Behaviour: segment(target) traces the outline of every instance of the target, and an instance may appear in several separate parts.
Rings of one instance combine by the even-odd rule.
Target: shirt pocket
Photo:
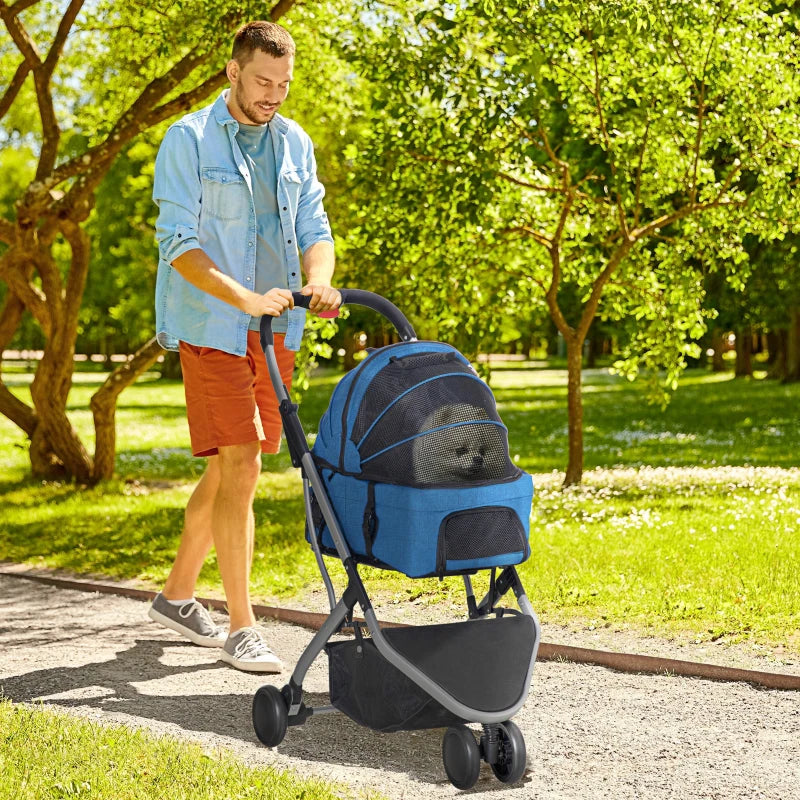
[[[309,174],[308,170],[298,169],[292,169],[281,174],[279,179],[280,183],[285,190],[289,199],[295,207],[299,197],[303,184],[308,180]]]
[[[233,220],[240,219],[248,214],[250,196],[248,187],[241,175],[236,171],[219,168],[203,168],[201,172],[202,180],[202,209],[209,216],[223,220]]]

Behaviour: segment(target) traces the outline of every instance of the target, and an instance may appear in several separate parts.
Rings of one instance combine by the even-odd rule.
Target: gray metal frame
[[[534,643],[525,683],[526,689],[516,703],[508,708],[493,712],[480,711],[460,703],[422,671],[393,648],[384,636],[372,606],[358,597],[368,598],[356,566],[349,576],[349,585],[342,598],[338,600],[314,530],[311,512],[310,493],[312,488],[331,535],[338,555],[343,564],[351,558],[350,551],[311,453],[307,450],[302,456],[301,463],[304,479],[304,495],[307,527],[311,544],[327,591],[331,613],[299,658],[291,677],[291,684],[300,688],[311,665],[333,635],[338,632],[358,603],[361,607],[369,632],[379,653],[388,661],[444,707],[459,717],[468,721],[485,724],[494,724],[506,721],[519,711],[526,700],[541,637],[540,623],[519,581],[513,585],[520,611],[534,621]],[[291,400],[282,381],[272,345],[266,345],[265,354],[271,380],[279,402]],[[335,710],[331,705],[308,709],[312,715],[327,713]],[[296,701],[289,709],[289,720],[300,711],[301,703]],[[473,597],[471,581],[468,576],[463,576],[468,598]],[[481,624],[480,620],[475,620],[470,624]]]

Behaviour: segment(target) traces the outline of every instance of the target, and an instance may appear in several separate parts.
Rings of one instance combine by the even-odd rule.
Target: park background
[[[269,15],[289,28],[299,46],[294,83],[283,111],[311,133],[337,247],[339,285],[373,289],[395,301],[423,337],[450,342],[470,357],[494,389],[517,465],[535,474],[530,560],[521,569],[526,588],[544,622],[717,644],[720,663],[729,644],[792,660],[800,651],[800,284],[797,187],[800,153],[798,3],[758,0],[559,2],[382,0],[280,1],[273,5],[222,0],[3,0],[0,7],[0,349],[5,353],[0,372],[0,560],[158,588],[172,563],[187,498],[204,465],[190,454],[178,363],[154,344],[155,209],[150,196],[155,155],[168,124],[221,92],[232,32],[244,21]],[[303,539],[302,485],[285,452],[265,460],[256,500],[257,546],[252,585],[256,601],[308,607],[321,601],[315,563]],[[295,390],[311,438],[334,385],[369,347],[391,342],[391,330],[355,306],[336,323],[310,320]],[[97,734],[65,729],[2,703],[6,728],[26,739],[26,776],[53,759],[36,755],[52,740],[78,740],[77,782]],[[380,606],[461,606],[458,581],[405,581],[390,573],[366,572]],[[201,576],[201,594],[222,596],[212,555]],[[185,773],[166,776],[177,786],[194,781],[190,759]],[[118,762],[142,763],[127,752]]]
[[[592,625],[619,625],[800,650],[797,538],[800,345],[800,282],[798,278],[798,30],[793,4],[763,2],[587,3],[582,4],[372,2],[280,3],[271,10],[298,41],[296,76],[285,110],[312,134],[338,252],[338,284],[380,291],[404,309],[421,337],[449,341],[472,358],[495,392],[517,464],[536,474],[531,560],[524,568],[534,603],[547,616]],[[160,585],[176,545],[183,506],[203,463],[189,454],[178,363],[154,344],[155,209],[150,196],[155,153],[168,125],[186,111],[214,99],[222,87],[231,31],[263,10],[258,4],[215,2],[119,4],[18,1],[3,7],[0,185],[0,345],[6,353],[0,388],[3,506],[0,559]],[[259,599],[301,600],[315,585],[313,560],[303,542],[299,480],[285,455],[265,460],[257,504],[259,546],[253,586]],[[392,332],[372,313],[353,307],[337,322],[310,320],[295,387],[311,438],[335,382],[372,346],[391,342]],[[396,576],[374,576],[386,592],[440,603],[454,588],[448,581],[406,588]],[[211,562],[202,576],[209,594],[220,588]]]

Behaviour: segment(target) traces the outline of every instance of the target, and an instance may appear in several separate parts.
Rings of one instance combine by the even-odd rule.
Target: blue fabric
[[[455,512],[490,506],[509,509],[515,513],[524,531],[524,543],[521,548],[480,558],[462,559],[447,562],[443,574],[519,564],[529,557],[530,513],[533,487],[531,475],[524,473],[511,482],[460,488],[419,488],[375,483],[375,515],[377,522],[372,556],[387,566],[414,578],[437,574],[437,556],[443,520]],[[327,470],[322,470],[323,482],[348,546],[357,557],[368,555],[363,533],[364,517],[368,501],[369,482]],[[323,525],[321,541],[323,547],[333,551],[334,545],[328,527]]]
[[[469,361],[452,346],[441,342],[418,341],[391,345],[373,351],[354,369],[347,373],[333,391],[327,410],[321,419],[317,438],[313,448],[313,453],[343,471],[357,473],[362,470],[358,451],[350,438],[364,394],[368,391],[370,382],[382,368],[388,364],[391,358],[401,358],[418,353],[437,352],[451,352],[469,366]],[[342,458],[342,446],[344,442],[344,458]]]
[[[156,327],[159,342],[167,349],[177,349],[180,340],[199,346],[207,346],[241,356],[245,354],[250,315],[193,287],[171,265],[175,258],[192,249],[202,248],[220,269],[249,289],[255,285],[256,257],[256,214],[253,196],[253,177],[235,137],[240,124],[230,115],[226,103],[227,89],[214,103],[181,119],[169,128],[160,147],[155,168],[153,199],[160,209],[155,230],[159,248],[159,263],[156,288]],[[287,271],[284,285],[296,292],[303,284],[298,249],[303,253],[314,243],[333,240],[323,205],[324,188],[316,177],[316,163],[310,138],[297,123],[276,114],[270,123],[277,174],[277,197]],[[306,310],[297,308],[289,312],[286,347],[296,351],[300,346]]]
[[[465,483],[460,487],[408,486],[363,480],[361,456],[351,437],[362,401],[369,402],[370,383],[391,360],[431,352],[452,353],[467,366],[469,361],[449,345],[438,342],[410,342],[392,345],[374,351],[340,381],[334,390],[327,410],[322,418],[312,452],[321,470],[324,486],[343,534],[353,554],[361,561],[375,560],[412,578],[518,564],[529,557],[530,514],[533,489],[532,477],[523,471],[513,478],[490,483]],[[484,555],[442,562],[440,546],[448,517],[461,512],[488,510],[504,515],[491,520],[517,518],[519,535],[506,537],[513,546],[496,545],[502,551],[496,553],[494,539],[484,537],[479,548]],[[365,537],[365,520],[374,511],[376,530],[371,556]],[[334,551],[333,540],[326,524],[322,521],[319,531],[323,548]],[[452,366],[445,366],[441,377],[453,376]],[[437,378],[428,378],[415,384],[421,386]],[[370,501],[370,485],[374,494],[374,510]],[[483,528],[477,528],[473,534],[480,539]],[[483,424],[502,425],[488,419]]]

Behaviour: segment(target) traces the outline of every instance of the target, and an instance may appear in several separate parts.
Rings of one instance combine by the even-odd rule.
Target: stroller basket
[[[444,727],[464,722],[442,706],[382,656],[371,639],[331,642],[325,646],[329,659],[329,684],[331,704],[356,722],[377,731],[390,732]]]
[[[534,624],[529,617],[515,615],[471,622],[384,629],[383,636],[397,653],[419,666],[429,680],[465,706],[481,709],[512,707],[527,693],[531,666],[530,654],[535,640]],[[357,722],[379,731],[411,730],[454,725],[464,721],[441,705],[379,653],[373,641],[359,637],[352,641],[327,643],[331,703]]]

